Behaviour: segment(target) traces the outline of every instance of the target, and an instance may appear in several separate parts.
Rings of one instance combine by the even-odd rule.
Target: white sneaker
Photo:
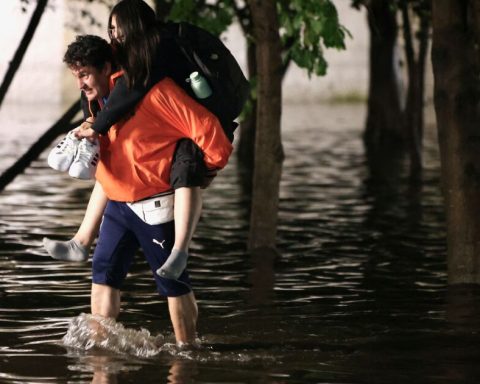
[[[47,162],[50,167],[58,171],[64,172],[68,170],[74,160],[76,151],[79,144],[80,140],[76,138],[74,134],[70,131],[60,142],[58,145],[51,150],[48,156]]]
[[[80,143],[77,148],[76,156],[71,165],[69,171],[69,176],[80,179],[87,180],[94,178],[95,173],[98,162],[100,158],[100,154],[99,153],[100,149],[99,145],[98,140],[91,142],[85,138],[80,141]]]

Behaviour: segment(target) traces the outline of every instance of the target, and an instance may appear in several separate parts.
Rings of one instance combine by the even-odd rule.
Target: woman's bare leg
[[[59,241],[43,238],[43,244],[48,253],[55,259],[66,261],[87,261],[90,248],[97,235],[105,207],[108,200],[100,184],[96,182],[91,195],[85,214],[84,218],[75,236],[70,241]]]
[[[183,187],[175,190],[174,221],[175,219],[175,242],[171,254],[161,268],[157,269],[157,274],[162,277],[173,279],[177,279],[186,267],[188,256],[188,251],[189,245],[195,231],[202,209],[202,191],[200,187],[193,187],[189,188]]]
[[[93,189],[83,220],[77,232],[74,236],[73,239],[86,248],[90,248],[97,236],[101,221],[108,199],[104,192],[100,183],[96,182]]]
[[[175,242],[173,248],[182,251],[188,252],[189,245],[194,233],[201,214],[202,206],[202,190],[198,187],[185,188],[185,187],[175,190],[174,218],[175,222]]]

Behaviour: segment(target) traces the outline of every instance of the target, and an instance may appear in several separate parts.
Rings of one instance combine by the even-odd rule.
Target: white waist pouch
[[[174,220],[174,194],[156,196],[132,203],[126,203],[127,205],[141,220],[150,225],[156,225],[165,223]]]

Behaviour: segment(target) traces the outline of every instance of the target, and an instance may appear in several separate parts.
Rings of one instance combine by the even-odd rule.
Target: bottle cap
[[[194,73],[193,71],[190,75],[190,79],[193,80],[191,81],[199,79],[200,75],[199,77],[199,73],[200,72],[196,71]]]

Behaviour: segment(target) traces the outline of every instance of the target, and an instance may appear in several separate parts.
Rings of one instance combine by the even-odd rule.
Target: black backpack
[[[250,91],[249,83],[232,54],[219,38],[201,28],[185,22],[177,23],[169,22],[163,25],[162,36],[170,38],[172,43],[167,74],[193,98],[217,116],[230,140],[233,141],[233,132],[237,125],[233,120],[239,116],[248,98]],[[213,92],[209,97],[202,99],[196,98],[188,81],[189,75],[195,71],[199,72],[207,81]]]

